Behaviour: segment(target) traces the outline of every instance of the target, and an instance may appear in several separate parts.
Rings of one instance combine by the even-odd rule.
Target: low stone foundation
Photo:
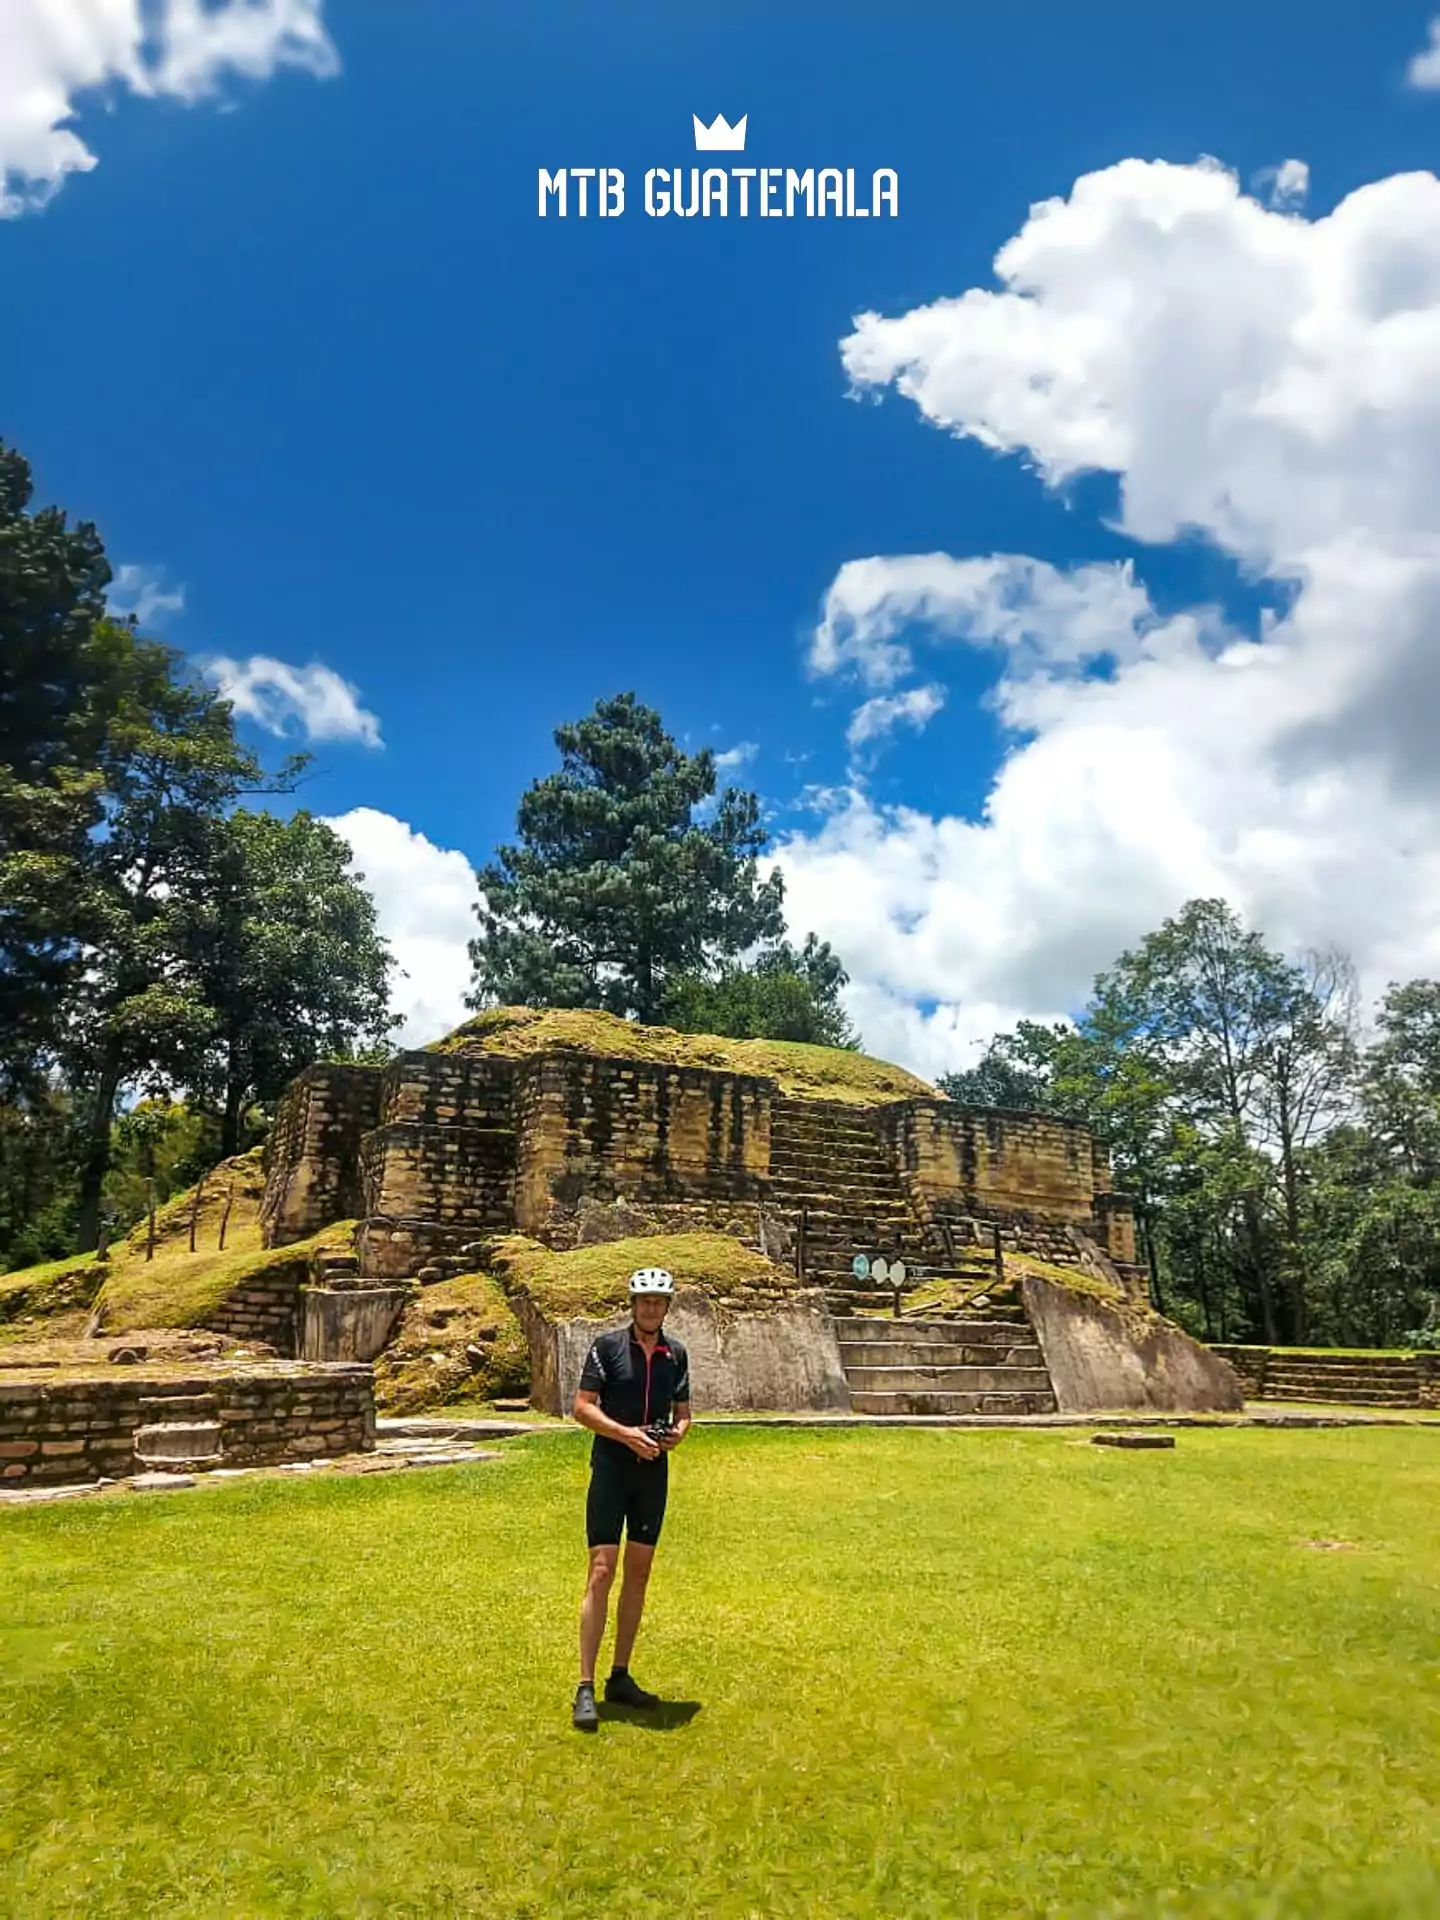
[[[160,1459],[186,1465],[255,1466],[372,1450],[376,1441],[372,1368],[359,1364],[319,1365],[274,1360],[221,1370],[131,1367],[58,1375],[52,1371],[0,1375],[0,1486],[18,1486],[124,1477]],[[163,1436],[186,1428],[204,1436],[208,1453],[196,1458],[167,1447]]]
[[[1247,1398],[1440,1410],[1440,1352],[1310,1350],[1216,1344],[1211,1349],[1231,1363],[1242,1381]]]
[[[816,1295],[766,1310],[729,1313],[702,1294],[680,1289],[664,1324],[687,1347],[692,1395],[696,1410],[828,1411],[849,1409],[849,1392],[841,1362],[835,1323]],[[587,1352],[597,1333],[628,1324],[628,1310],[602,1320],[550,1321],[522,1294],[513,1301],[529,1342],[531,1355],[532,1406],[553,1413],[568,1413]]]
[[[296,1354],[301,1289],[311,1275],[308,1255],[298,1254],[292,1259],[284,1259],[255,1272],[205,1315],[205,1325],[240,1342],[258,1341],[287,1356]]]

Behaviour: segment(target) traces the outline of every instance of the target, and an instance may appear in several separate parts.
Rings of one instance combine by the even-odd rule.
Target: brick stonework
[[[557,1204],[563,1210],[587,1196],[607,1202],[623,1195],[640,1200],[760,1199],[768,1169],[772,1083],[763,1079],[700,1069],[572,1055],[553,1055],[529,1061],[516,1089],[518,1148],[515,1187],[515,1220],[520,1231],[541,1237]]]
[[[136,1366],[102,1376],[17,1373],[0,1378],[0,1487],[123,1477],[137,1471],[136,1432],[169,1422],[201,1419],[219,1424],[219,1465],[253,1466],[372,1450],[375,1438],[372,1368],[359,1364],[316,1365],[263,1361],[244,1368],[157,1372]]]
[[[282,1098],[265,1150],[266,1187],[260,1221],[267,1247],[285,1245],[307,1237],[333,1221],[357,1217],[361,1210],[360,1148],[362,1137],[379,1122],[382,1074],[379,1068],[315,1065],[296,1078]]]
[[[1440,1409],[1440,1352],[1423,1352],[1304,1350],[1214,1343],[1211,1350],[1229,1361],[1240,1377],[1247,1398],[1386,1407]]]
[[[301,1252],[253,1274],[205,1314],[204,1325],[244,1343],[260,1342],[287,1356],[297,1353],[301,1290],[311,1278],[309,1257]]]
[[[785,1097],[766,1078],[561,1050],[518,1060],[492,1055],[403,1054],[386,1069],[313,1068],[286,1092],[269,1148],[263,1218],[267,1245],[283,1245],[339,1218],[363,1218],[358,1248],[362,1275],[384,1279],[408,1278],[488,1232],[518,1230],[563,1249],[601,1231],[595,1209],[638,1209],[650,1231],[717,1229],[757,1244],[760,1207],[770,1208],[781,1238],[792,1242],[796,1225],[783,1194],[836,1184],[849,1211],[834,1231],[889,1236],[933,1265],[954,1244],[987,1243],[997,1225],[1005,1246],[1076,1264],[1067,1226],[1079,1227],[1122,1269],[1135,1262],[1134,1224],[1129,1198],[1112,1192],[1107,1152],[1081,1127],[1034,1115],[962,1107],[922,1097],[871,1109]],[[823,1230],[824,1201],[811,1204],[812,1238]],[[247,1337],[274,1338],[248,1325]]]

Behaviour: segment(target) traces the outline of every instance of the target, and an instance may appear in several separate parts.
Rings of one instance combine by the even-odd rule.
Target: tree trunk
[[[1200,1290],[1206,1330],[1206,1341],[1211,1342],[1215,1340],[1214,1325],[1208,1281],[1208,1272],[1204,1255],[1204,1236],[1202,1227],[1194,1242],[1197,1278]]]
[[[1289,1270],[1287,1275],[1294,1345],[1304,1344],[1308,1329],[1308,1312],[1307,1307],[1308,1277],[1304,1255],[1299,1210],[1299,1192],[1293,1145],[1287,1126],[1282,1131],[1282,1160]]]
[[[99,1237],[103,1184],[110,1165],[110,1136],[115,1104],[122,1077],[122,1058],[119,1043],[113,1038],[106,1043],[98,1076],[93,1110],[89,1121],[79,1189],[77,1251],[86,1252],[96,1248]]]
[[[1249,1252],[1261,1313],[1266,1345],[1278,1344],[1278,1325],[1273,1294],[1265,1256],[1259,1206],[1253,1192],[1244,1195],[1243,1208]]]
[[[1141,1237],[1148,1269],[1152,1303],[1156,1311],[1163,1314],[1165,1310],[1164,1297],[1160,1279],[1158,1259],[1149,1208],[1144,1208],[1140,1215]]]
[[[244,1108],[244,1087],[232,1081],[227,1083],[220,1138],[220,1156],[222,1160],[234,1157],[239,1151],[240,1126]]]

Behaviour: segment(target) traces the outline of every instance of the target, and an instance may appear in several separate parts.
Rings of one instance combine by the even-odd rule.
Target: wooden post
[[[207,1175],[202,1174],[196,1188],[195,1196],[191,1211],[189,1227],[189,1251],[193,1254],[196,1250],[196,1238],[198,1217]]]
[[[147,1262],[153,1261],[156,1239],[155,1216],[155,1183],[153,1178],[147,1178],[145,1183],[148,1220],[148,1231],[146,1257]]]
[[[1000,1225],[996,1223],[993,1227],[993,1244],[996,1279],[997,1285],[1004,1285],[1005,1275]]]
[[[234,1197],[234,1185],[232,1181],[228,1189],[219,1228],[218,1250],[224,1251],[227,1226]]]

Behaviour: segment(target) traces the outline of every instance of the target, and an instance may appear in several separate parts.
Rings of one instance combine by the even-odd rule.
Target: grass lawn
[[[609,1719],[594,1738],[569,1730],[586,1446],[572,1429],[527,1435],[491,1464],[344,1479],[284,1477],[0,1512],[0,1913],[26,1916],[547,1916],[563,1914],[765,1916],[1434,1916],[1440,1904],[1440,1444],[1424,1429],[1180,1432],[1172,1454],[1107,1451],[1077,1433],[730,1429],[697,1429],[680,1454],[636,1675],[696,1713]]]

